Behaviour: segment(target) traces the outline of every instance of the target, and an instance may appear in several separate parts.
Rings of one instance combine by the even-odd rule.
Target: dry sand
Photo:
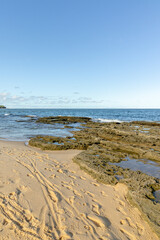
[[[44,152],[24,145],[24,143],[10,142],[5,142],[1,141],[0,144],[0,240],[20,240],[41,239],[45,240],[56,239],[62,239],[84,240],[93,239],[136,240],[141,239],[145,240],[158,239],[149,226],[143,219],[137,208],[131,207],[126,198],[128,188],[124,185],[118,183],[115,187],[98,183],[88,175],[79,169],[77,165],[72,162],[72,158],[81,151],[75,150]]]

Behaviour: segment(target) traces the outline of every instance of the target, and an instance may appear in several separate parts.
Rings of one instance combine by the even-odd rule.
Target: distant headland
[[[0,105],[0,109],[5,109],[7,108],[3,105]]]

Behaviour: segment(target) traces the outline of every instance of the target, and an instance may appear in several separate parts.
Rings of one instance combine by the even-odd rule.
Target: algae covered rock
[[[3,105],[0,105],[0,109],[5,109],[7,108]]]
[[[39,123],[53,124],[58,123],[63,124],[78,123],[86,123],[92,120],[90,119],[92,118],[82,117],[78,117],[62,116],[53,116],[49,117],[46,117],[40,118],[36,121]]]
[[[139,171],[134,171],[128,168],[125,169],[115,164],[125,160],[128,158],[133,159],[150,160],[159,163],[160,161],[160,123],[150,122],[127,122],[116,124],[118,123],[106,123],[94,122],[89,118],[65,117],[59,117],[38,118],[37,122],[40,122],[48,124],[53,124],[57,123],[64,124],[67,128],[67,124],[76,123],[84,124],[85,128],[81,128],[80,131],[72,131],[73,137],[68,137],[64,138],[49,136],[38,136],[30,140],[29,143],[32,146],[38,147],[44,150],[54,150],[77,149],[83,150],[81,153],[74,157],[73,161],[77,163],[83,169],[99,181],[108,184],[115,184],[119,182],[126,184],[129,190],[129,195],[133,201],[140,209],[151,224],[160,237],[160,204],[155,201],[154,192],[160,189],[160,177],[158,178],[153,177]]]

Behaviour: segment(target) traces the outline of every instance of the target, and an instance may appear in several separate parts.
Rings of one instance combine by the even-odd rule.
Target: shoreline
[[[89,117],[93,119],[105,119],[111,121],[111,119],[115,121],[116,119],[119,121],[133,121],[137,120],[150,121],[159,121],[159,110],[151,109],[147,110],[143,109],[137,110],[130,109],[126,110],[122,109],[121,110],[115,109],[117,110],[109,109],[80,109],[82,110],[76,109],[69,109],[67,110],[61,109],[6,109],[1,111],[0,121],[1,123],[1,135],[4,139],[8,137],[14,140],[18,139],[26,139],[31,136],[35,136],[39,134],[43,134],[50,135],[50,128],[48,131],[46,127],[40,130],[38,124],[36,124],[36,119],[47,116],[56,116],[60,115],[62,116],[66,115],[75,116]],[[54,135],[58,135],[55,128],[52,132]],[[62,135],[65,135],[66,130],[61,130]]]
[[[1,229],[0,236],[7,240],[9,235],[13,240],[22,239],[54,239],[97,239],[98,236],[102,239],[124,239],[128,238],[133,239],[158,239],[149,226],[142,218],[141,213],[130,205],[126,199],[127,194],[127,190],[126,186],[120,183],[115,186],[106,185],[99,183],[79,168],[80,167],[71,160],[81,151],[76,150],[44,151],[25,145],[21,142],[0,141],[0,146],[1,152],[0,156],[1,174],[1,184],[0,203],[1,207],[0,214],[0,227]]]
[[[73,158],[73,161],[79,165],[84,170],[101,183],[115,185],[118,183],[123,183],[128,186],[129,192],[133,202],[138,206],[145,216],[147,220],[152,226],[158,235],[160,236],[159,220],[160,208],[160,200],[159,196],[160,184],[160,176],[159,172],[160,164],[160,143],[159,139],[160,129],[160,123],[154,122],[135,121],[129,123],[125,122],[121,123],[106,123],[94,122],[88,118],[87,123],[85,118],[85,124],[81,123],[82,128],[78,131],[72,131],[73,137],[68,137],[64,138],[58,137],[41,135],[31,139],[29,142],[30,145],[45,150],[57,150],[74,149],[85,150]],[[72,122],[80,120],[80,122],[84,119],[78,118],[61,116],[59,117],[47,117],[38,119],[37,122],[41,122],[47,124],[54,124],[58,122],[63,122],[67,125],[69,121]],[[120,165],[126,163],[128,164],[128,169]],[[132,165],[135,166],[135,162],[137,166],[137,169],[132,169]]]

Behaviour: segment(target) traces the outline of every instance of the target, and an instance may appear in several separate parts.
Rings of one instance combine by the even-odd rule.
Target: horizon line
[[[89,108],[91,107],[87,108],[74,108],[76,107],[72,108],[73,107],[69,108],[62,108],[64,107],[60,108],[59,106],[59,108],[41,107],[35,108],[37,107],[29,107],[31,108],[27,107],[28,108],[24,107],[14,107],[16,108],[8,107],[4,108],[6,109],[2,109],[0,110],[15,109],[54,109],[52,110],[57,109],[136,109],[134,110],[141,109],[155,109],[159,110],[160,108],[159,106],[159,108],[155,107],[111,107],[95,108],[93,107]]]

